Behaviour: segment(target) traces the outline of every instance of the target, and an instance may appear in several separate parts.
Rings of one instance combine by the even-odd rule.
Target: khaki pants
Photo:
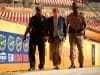
[[[53,40],[55,41],[50,42],[50,53],[49,51],[50,55],[50,59],[53,63],[54,66],[56,66],[60,64],[61,62],[60,51],[59,53],[60,50],[59,49],[61,41],[58,39]]]
[[[70,56],[71,64],[75,63],[74,62],[74,47],[76,44],[79,52],[78,60],[81,67],[82,65],[83,67],[83,57],[82,44],[82,36],[81,35],[73,34],[69,34],[69,38],[70,48]]]

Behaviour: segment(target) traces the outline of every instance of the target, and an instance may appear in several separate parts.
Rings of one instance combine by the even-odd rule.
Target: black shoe
[[[43,70],[45,68],[43,66],[39,65],[39,70]]]
[[[60,68],[57,66],[53,68],[56,70],[58,70]]]
[[[75,68],[75,65],[71,65],[69,68],[69,69],[74,68]]]

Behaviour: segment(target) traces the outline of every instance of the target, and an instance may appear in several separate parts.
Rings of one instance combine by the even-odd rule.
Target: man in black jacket
[[[27,28],[24,36],[24,41],[26,39],[26,35],[29,33],[30,34],[29,49],[29,56],[30,66],[30,70],[34,70],[35,68],[35,59],[36,45],[38,45],[39,57],[40,62],[39,67],[39,69],[43,69],[44,68],[45,60],[45,46],[43,38],[45,37],[45,34],[46,30],[45,32],[46,27],[47,23],[46,25],[46,20],[45,16],[43,16],[41,12],[42,12],[40,8],[41,7],[36,7],[36,14],[30,18],[29,24]]]

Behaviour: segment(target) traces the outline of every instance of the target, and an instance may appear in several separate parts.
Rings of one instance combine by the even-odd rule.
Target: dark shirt
[[[34,15],[36,16],[32,16],[30,19],[29,26],[30,24],[32,28],[31,29],[30,34],[30,38],[32,38],[34,40],[42,39],[46,34],[47,21],[45,16],[40,16]]]

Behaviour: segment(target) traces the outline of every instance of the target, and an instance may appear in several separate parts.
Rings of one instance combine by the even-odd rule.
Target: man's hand
[[[23,40],[24,42],[26,39],[26,35],[24,35]]]
[[[63,40],[63,41],[66,40],[67,33],[64,33]]]

